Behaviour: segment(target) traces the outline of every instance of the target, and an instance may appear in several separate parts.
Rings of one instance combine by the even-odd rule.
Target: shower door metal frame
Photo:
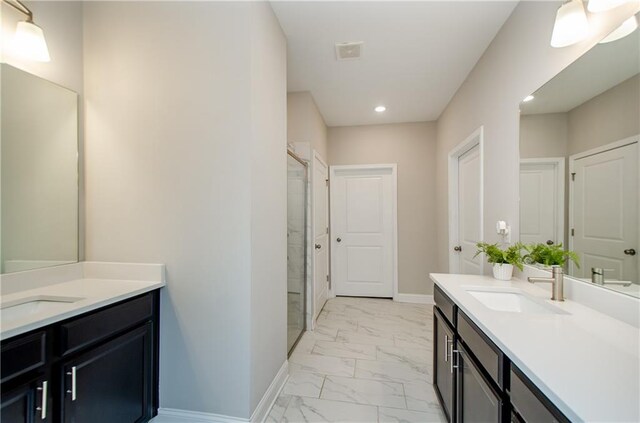
[[[301,158],[288,148],[287,150],[287,154],[303,165],[305,180],[304,203],[304,238],[303,243],[304,247],[303,251],[304,253],[303,292],[302,305],[303,323],[301,332],[287,353],[287,357],[289,357],[296,347],[307,327],[306,323],[307,305],[307,280],[308,276],[307,269],[308,264],[307,260],[308,250],[308,235],[307,226],[308,222],[307,218],[308,210],[308,197],[309,193],[308,186],[309,182],[308,167],[308,163]],[[287,299],[287,308],[288,306],[288,297]]]

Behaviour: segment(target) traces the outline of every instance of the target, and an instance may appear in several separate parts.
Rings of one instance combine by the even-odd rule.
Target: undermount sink
[[[31,315],[44,312],[63,311],[71,303],[84,299],[80,297],[73,297],[53,296],[39,295],[6,302],[0,305],[0,321],[8,323]]]
[[[536,298],[531,297],[518,290],[509,290],[471,287],[466,291],[486,307],[492,310],[498,311],[519,313],[542,314],[569,314],[564,311]]]

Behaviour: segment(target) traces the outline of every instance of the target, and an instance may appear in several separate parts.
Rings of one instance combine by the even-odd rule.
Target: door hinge
[[[329,179],[325,179],[326,185],[329,186]]]
[[[326,227],[326,234],[329,234],[329,229],[330,228]]]
[[[573,227],[571,230],[571,236],[575,236],[575,230]]]
[[[326,276],[326,281],[329,282],[330,278],[329,279],[329,275]]]
[[[571,172],[571,177],[572,181],[576,181],[575,180],[576,173],[574,171],[572,174]]]

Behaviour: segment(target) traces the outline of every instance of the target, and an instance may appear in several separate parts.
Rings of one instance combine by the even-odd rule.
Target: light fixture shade
[[[588,36],[589,26],[584,6],[581,0],[571,0],[560,7],[557,12],[551,40],[551,46],[556,48],[568,46],[584,40]]]
[[[589,12],[596,13],[607,11],[611,9],[615,8],[623,4],[629,0],[589,0],[587,7]]]
[[[17,24],[14,42],[15,51],[20,55],[29,59],[42,62],[49,62],[50,58],[49,53],[42,29],[32,22],[22,21]]]
[[[621,39],[634,32],[638,27],[638,21],[635,15],[628,19],[623,22],[620,26],[613,31],[606,37],[598,43],[607,43]]]

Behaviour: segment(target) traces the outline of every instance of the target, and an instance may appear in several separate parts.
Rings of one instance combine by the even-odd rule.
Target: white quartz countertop
[[[0,336],[2,340],[112,304],[165,286],[163,265],[100,263],[88,263],[84,262],[50,269],[42,269],[3,275],[1,301],[3,305],[14,303],[26,298],[49,297],[72,297],[81,299],[73,302],[57,304],[55,309],[38,311],[16,319],[0,321]],[[29,289],[17,290],[13,287],[19,284],[26,286]]]
[[[549,300],[549,291],[528,282],[515,279],[507,282],[497,280],[489,276],[446,274],[430,274],[431,278],[458,306],[509,358],[571,421],[602,422],[640,422],[640,329],[570,300],[559,302]],[[549,304],[562,310],[568,314],[539,314],[496,311],[488,308],[466,291],[472,287],[515,288],[530,296],[540,298]]]

